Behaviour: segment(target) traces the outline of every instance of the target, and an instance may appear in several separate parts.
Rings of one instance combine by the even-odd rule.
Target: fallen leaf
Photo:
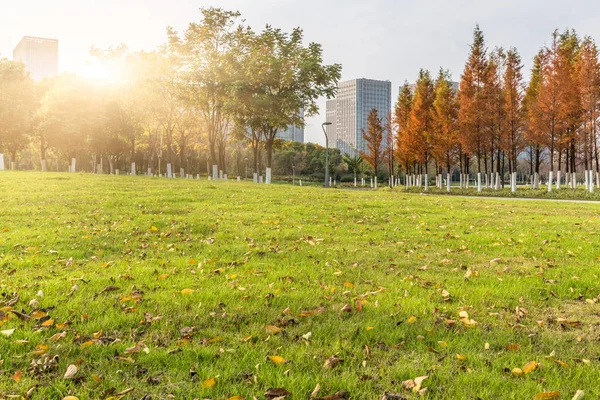
[[[216,382],[215,378],[210,378],[206,380],[205,380],[202,385],[204,389],[211,388],[216,384]]]
[[[49,327],[54,325],[54,319],[49,319],[45,321],[40,325],[43,327]]]
[[[519,344],[510,344],[506,346],[507,350],[513,352],[519,351],[521,349],[521,345]]]
[[[416,320],[417,319],[416,316],[412,316],[408,318],[407,323],[410,324],[414,323]]]
[[[555,399],[559,397],[561,392],[555,391],[552,392],[541,392],[537,394],[534,396],[534,400],[546,400]]]
[[[65,398],[64,396],[62,400],[80,400],[77,397],[73,396],[66,396]]]
[[[231,396],[233,397],[228,398],[228,400],[245,400],[245,398],[241,396],[237,395],[235,396]]]
[[[266,332],[272,335],[274,335],[279,333],[283,330],[281,328],[271,325],[267,325],[265,328]]]
[[[466,361],[467,357],[465,356],[460,354],[456,354],[456,358],[460,361]]]
[[[266,391],[264,395],[268,400],[272,400],[278,398],[284,398],[292,393],[283,388],[272,388]]]
[[[22,375],[23,374],[21,370],[17,370],[11,378],[17,383],[21,381]]]
[[[554,360],[554,362],[560,365],[565,368],[568,368],[569,366],[568,364],[560,360]]]
[[[73,378],[78,371],[78,367],[72,364],[68,366],[66,371],[64,375],[64,378],[67,379]]]
[[[317,398],[318,393],[320,390],[320,385],[318,382],[310,397],[313,399]]]
[[[48,351],[49,347],[48,345],[44,344],[38,344],[35,348],[32,354],[38,356],[45,354]]]
[[[289,360],[285,360],[283,357],[277,356],[268,356],[268,357],[272,362],[276,364],[281,364],[289,362],[287,361]]]
[[[181,289],[181,294],[184,295],[189,295],[194,293],[195,291],[193,289],[187,288],[182,290]]]
[[[572,400],[579,400],[583,399],[583,398],[585,394],[583,390],[577,390],[577,391],[574,396]]]
[[[516,376],[520,376],[524,374],[523,370],[519,368],[513,368],[511,371],[512,374]]]
[[[537,369],[538,365],[539,364],[535,361],[529,361],[523,368],[523,372],[526,374],[532,372]]]
[[[326,369],[329,369],[334,367],[343,361],[343,359],[336,356],[330,356],[325,362],[323,367]]]
[[[0,331],[0,334],[6,337],[8,337],[12,335],[15,331],[15,329],[8,329],[10,330],[6,330]]]

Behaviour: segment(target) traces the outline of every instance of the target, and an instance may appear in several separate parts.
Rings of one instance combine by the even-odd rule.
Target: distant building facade
[[[330,147],[339,149],[344,154],[353,154],[357,151],[366,151],[366,146],[362,132],[367,130],[367,123],[368,115],[373,109],[377,109],[379,117],[385,123],[391,110],[391,82],[361,78],[339,83],[336,100],[328,100],[326,106],[326,121],[333,124],[326,127]]]
[[[26,69],[34,80],[39,80],[48,77],[55,77],[58,73],[58,40],[52,39],[25,36],[14,49],[13,54],[13,60],[25,63]]]
[[[304,127],[296,126],[290,126],[287,130],[276,133],[276,137],[285,141],[304,143]],[[300,111],[301,118],[304,119],[304,111],[302,108]]]

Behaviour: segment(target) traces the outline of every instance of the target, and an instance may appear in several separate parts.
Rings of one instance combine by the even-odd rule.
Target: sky
[[[38,36],[59,39],[59,70],[75,72],[81,71],[87,61],[89,48],[93,45],[103,48],[124,43],[132,50],[152,50],[165,41],[167,25],[182,32],[189,23],[199,19],[199,8],[212,6],[240,11],[247,24],[258,30],[268,24],[288,31],[298,26],[304,29],[306,41],[322,43],[325,63],[342,63],[342,80],[361,78],[388,80],[392,82],[392,103],[397,96],[399,86],[405,81],[414,82],[421,67],[429,70],[435,75],[441,66],[450,71],[454,80],[459,80],[469,51],[473,29],[477,23],[485,34],[488,48],[514,46],[520,51],[526,71],[531,67],[531,60],[540,47],[548,43],[553,29],[573,28],[581,35],[588,35],[600,42],[600,1],[594,0],[477,0],[373,0],[367,1],[347,0],[87,0],[0,0],[0,57],[12,58],[12,51],[23,36]],[[306,119],[305,140],[325,144],[320,125],[325,120],[325,99],[319,99],[322,114]]]

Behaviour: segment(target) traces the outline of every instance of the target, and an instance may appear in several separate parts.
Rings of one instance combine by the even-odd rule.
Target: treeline
[[[20,63],[0,59],[0,153],[6,153],[7,164],[13,167],[66,170],[75,158],[78,170],[113,172],[118,169],[142,173],[150,172],[171,175],[177,172],[193,173],[221,171],[232,172],[249,156],[252,171],[270,178],[277,133],[291,126],[304,126],[302,115],[311,116],[318,112],[316,101],[320,96],[333,97],[341,74],[341,65],[324,65],[321,46],[317,43],[303,44],[303,31],[298,28],[289,33],[267,26],[258,33],[243,24],[239,13],[215,8],[201,9],[202,18],[180,33],[168,28],[166,43],[153,52],[131,52],[123,45],[105,50],[92,48],[91,53],[96,64],[115,72],[103,85],[71,73],[34,83]]]
[[[476,27],[470,53],[457,91],[453,86],[449,72],[441,69],[435,78],[427,70],[421,70],[416,85],[403,84],[393,114],[388,119],[380,118],[374,110],[370,115],[368,131],[362,134],[369,144],[364,156],[374,170],[386,162],[393,176],[395,166],[401,167],[408,176],[408,185],[427,186],[430,175],[436,175],[436,183],[440,188],[445,177],[448,182],[453,171],[458,173],[461,187],[468,186],[469,177],[477,176],[479,186],[499,188],[508,180],[515,190],[517,168],[521,166],[521,175],[529,175],[534,188],[540,187],[540,166],[545,165],[549,175],[545,176],[550,191],[554,182],[560,188],[561,181],[574,188],[577,184],[577,172],[591,187],[594,179],[598,181],[599,162],[598,143],[599,138],[598,121],[600,114],[600,66],[597,46],[591,37],[580,38],[574,30],[556,31],[551,36],[550,45],[542,47],[535,57],[529,83],[524,82],[522,59],[515,48],[488,50],[482,31]],[[386,128],[386,120],[394,123]],[[390,135],[381,135],[386,130]]]

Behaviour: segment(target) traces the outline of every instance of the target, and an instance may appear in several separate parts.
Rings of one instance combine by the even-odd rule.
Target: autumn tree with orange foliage
[[[429,72],[425,70],[421,70],[417,81],[412,109],[410,115],[408,129],[411,138],[410,147],[419,166],[421,175],[424,171],[425,185],[426,189],[428,186],[428,170],[433,143],[435,142],[433,124],[433,103],[434,99],[433,82]]]
[[[367,152],[361,151],[360,153],[361,157],[372,167],[375,177],[377,177],[379,171],[379,167],[385,162],[384,135],[384,129],[381,118],[379,118],[377,109],[372,109],[368,115],[367,124],[367,130],[362,130],[363,138],[367,146]]]
[[[482,172],[482,166],[484,146],[485,128],[489,117],[485,108],[486,103],[484,87],[488,74],[487,50],[483,33],[477,25],[474,31],[470,54],[460,81],[459,102],[459,119],[460,132],[459,141],[464,152],[464,159],[465,173],[469,173],[469,160],[471,155],[476,155],[478,172]]]
[[[508,160],[508,168],[511,175],[516,172],[517,162],[519,154],[521,154],[525,147],[523,124],[524,116],[523,104],[524,94],[524,85],[522,71],[523,66],[518,51],[514,48],[510,48],[506,54],[506,62],[503,79],[504,83],[504,88],[503,92],[504,98],[504,107],[505,123],[501,132],[502,139],[501,141],[503,150],[507,156]]]
[[[451,169],[458,154],[458,127],[457,123],[458,111],[458,104],[455,91],[452,87],[449,72],[441,69],[435,84],[434,93],[435,97],[433,103],[433,124],[435,132],[435,141],[433,144],[433,155],[439,164],[445,166],[448,182],[451,177]],[[439,172],[438,182],[441,187],[441,169]]]
[[[576,68],[577,80],[580,92],[582,119],[581,130],[582,134],[585,169],[591,171],[594,167],[594,161],[596,165],[596,180],[598,180],[598,173],[600,169],[597,134],[598,130],[598,121],[600,118],[600,63],[598,57],[598,49],[593,40],[589,37],[585,37],[582,42],[576,61]]]
[[[397,132],[396,135],[395,158],[402,167],[407,175],[411,173],[414,162],[414,157],[409,147],[410,139],[409,127],[410,115],[413,103],[413,94],[409,84],[405,82],[400,91],[394,111],[394,119]]]

